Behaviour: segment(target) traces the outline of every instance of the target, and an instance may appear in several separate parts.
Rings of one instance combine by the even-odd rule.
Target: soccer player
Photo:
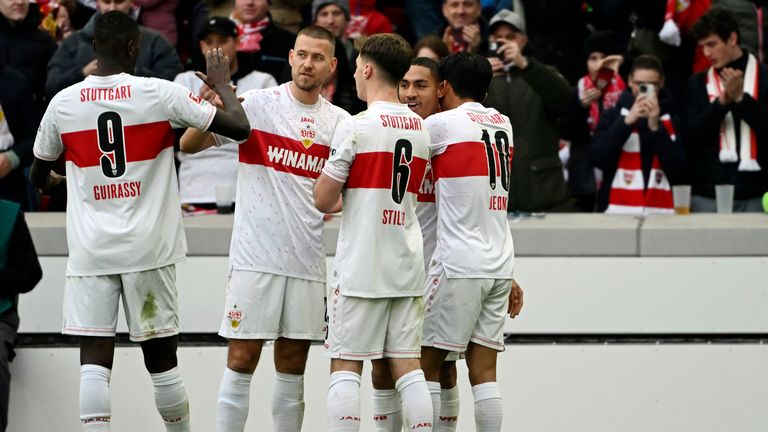
[[[31,183],[44,190],[63,180],[50,171],[60,154],[65,152],[68,183],[67,232],[70,252],[65,283],[63,333],[80,336],[81,369],[80,388],[80,417],[84,431],[108,431],[111,415],[109,391],[119,299],[122,295],[131,340],[141,344],[145,364],[154,384],[156,405],[168,431],[190,431],[187,394],[178,369],[176,355],[178,320],[174,265],[184,259],[186,250],[173,157],[174,128],[191,126],[215,131],[238,139],[248,135],[247,118],[230,86],[228,60],[219,51],[206,53],[208,76],[200,76],[221,98],[225,110],[219,110],[182,87],[164,80],[131,76],[139,51],[139,27],[128,15],[115,11],[98,17],[93,43],[98,61],[96,72],[81,82],[61,91],[52,100],[42,120],[34,146],[35,159],[31,171]]]
[[[424,119],[440,110],[439,102],[443,95],[439,77],[439,64],[426,56],[412,59],[410,67],[401,81],[398,90],[399,101],[404,103],[415,113]],[[373,388],[373,415],[375,430],[379,432],[400,432],[402,428],[401,406],[396,392],[394,383],[386,360],[373,360],[371,373]],[[436,244],[435,233],[437,218],[432,175],[428,164],[425,177],[418,194],[417,200],[416,215],[422,231],[424,250],[424,265],[426,271]],[[441,408],[444,412],[440,413],[439,422],[434,425],[435,430],[440,430],[441,424],[455,425],[458,415],[458,389],[456,385],[455,359],[443,365],[444,372],[441,376],[441,385],[445,390],[442,397],[450,399],[441,404]]]
[[[448,352],[465,352],[475,403],[475,424],[479,431],[500,431],[502,416],[501,396],[496,380],[496,352],[504,350],[503,329],[505,314],[518,315],[522,306],[522,290],[513,281],[513,243],[507,219],[506,202],[509,188],[512,145],[512,129],[508,118],[494,109],[482,107],[493,74],[488,60],[475,54],[459,53],[443,59],[440,64],[440,75],[444,82],[443,111],[424,120],[431,136],[431,164],[434,178],[437,209],[437,244],[426,286],[426,306],[421,362],[430,388],[439,388],[440,370]],[[433,398],[433,410],[440,413],[440,398]]]
[[[358,96],[369,105],[366,111],[341,123],[334,137],[331,154],[315,186],[315,204],[320,211],[333,210],[343,192],[344,210],[328,307],[329,332],[326,341],[327,354],[331,357],[331,373],[327,404],[329,428],[333,431],[356,431],[360,429],[360,376],[364,360],[387,359],[403,409],[405,428],[410,431],[432,431],[432,410],[429,393],[418,361],[423,313],[422,290],[424,279],[422,236],[415,213],[417,194],[426,170],[429,137],[420,118],[398,100],[397,91],[400,81],[409,68],[412,50],[402,37],[394,34],[379,34],[370,37],[361,44],[355,75]]]
[[[274,431],[300,431],[303,419],[303,377],[311,341],[325,338],[325,292],[326,270],[323,234],[323,214],[313,206],[312,187],[329,155],[331,140],[338,123],[350,115],[320,97],[321,87],[336,66],[333,34],[323,28],[311,25],[300,32],[289,55],[292,81],[278,87],[245,92],[243,104],[252,128],[249,140],[239,141],[239,169],[234,228],[230,256],[230,275],[223,321],[219,334],[229,339],[227,366],[220,385],[218,404],[218,432],[244,431],[248,410],[250,384],[265,340],[275,340],[274,358],[277,374],[272,401]],[[231,144],[236,141],[210,137],[190,128],[181,139],[181,151],[194,152],[215,144]]]

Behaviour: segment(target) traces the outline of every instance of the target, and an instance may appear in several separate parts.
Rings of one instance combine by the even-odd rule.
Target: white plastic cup
[[[216,204],[218,213],[223,214],[228,214],[233,212],[234,206],[235,194],[235,190],[233,186],[229,185],[216,185],[215,190]]]
[[[690,213],[690,209],[691,185],[676,185],[672,186],[673,198],[673,202],[675,213],[681,215],[686,215]]]
[[[715,185],[717,213],[724,214],[731,214],[733,210],[734,192],[734,185],[729,184],[725,184],[721,185]]]

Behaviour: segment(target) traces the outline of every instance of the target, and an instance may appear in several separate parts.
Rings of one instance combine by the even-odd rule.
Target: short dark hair
[[[111,11],[97,17],[95,24],[94,37],[94,42],[97,48],[103,47],[107,50],[115,50],[123,48],[131,40],[138,41],[140,37],[139,27],[135,20],[126,14],[118,11]]]
[[[636,70],[652,70],[657,72],[661,78],[664,78],[664,72],[662,64],[659,58],[653,55],[645,54],[647,55],[641,55],[637,57],[633,60],[630,72],[630,76],[632,76]]]
[[[375,63],[382,75],[385,82],[395,87],[397,87],[405,74],[409,69],[411,60],[414,56],[413,50],[403,37],[397,34],[391,33],[383,33],[370,36],[363,41],[359,43],[359,56]]]
[[[461,98],[468,98],[481,103],[485,98],[490,84],[493,77],[493,72],[490,63],[487,58],[476,54],[471,54],[463,52],[459,52],[444,58],[440,61],[439,73],[441,78],[449,83],[453,89],[454,93]]]
[[[698,20],[691,29],[692,37],[697,41],[704,39],[713,34],[717,35],[722,40],[726,42],[732,33],[735,32],[737,36],[737,43],[741,44],[741,36],[738,22],[734,14],[728,10],[721,7],[713,7]]]
[[[425,47],[431,50],[440,58],[447,57],[450,53],[445,43],[439,36],[435,35],[427,35],[419,40],[413,47],[414,54],[418,54],[421,49]]]
[[[316,39],[320,39],[330,41],[332,53],[335,49],[336,38],[333,33],[323,27],[315,25],[309,25],[301,30],[297,35],[297,38],[302,35]]]
[[[416,57],[411,60],[411,66],[418,66],[426,68],[430,70],[430,73],[435,80],[439,83],[441,80],[439,67],[439,63],[432,59],[427,57]]]

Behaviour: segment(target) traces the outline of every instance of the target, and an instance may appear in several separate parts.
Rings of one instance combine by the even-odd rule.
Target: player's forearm
[[[313,190],[313,194],[315,206],[318,210],[324,213],[331,213],[340,201],[343,184],[332,179],[324,174],[321,174],[314,186]]]
[[[46,161],[36,158],[35,158],[30,169],[30,183],[37,188],[45,191],[48,187],[50,174],[53,166],[53,162]]]
[[[209,132],[202,131],[194,128],[188,128],[180,139],[180,150],[185,153],[193,154],[202,151],[215,145],[215,141],[212,134]]]

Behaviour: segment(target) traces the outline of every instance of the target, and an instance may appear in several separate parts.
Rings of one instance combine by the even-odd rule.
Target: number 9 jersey
[[[52,99],[39,128],[33,150],[36,158],[54,162],[63,152],[66,158],[67,204],[68,276],[93,276],[136,272],[162,267],[182,261],[186,254],[186,242],[182,226],[177,181],[173,159],[174,128],[191,127],[207,130],[217,110],[181,86],[164,80],[137,77],[123,73],[104,77],[92,76],[60,92]]]
[[[330,156],[323,170],[328,177],[345,184],[343,194],[343,214],[331,287],[340,289],[342,295],[371,298],[414,297],[422,295],[424,279],[422,235],[416,215],[417,195],[425,173],[429,151],[429,135],[422,123],[422,119],[403,104],[387,102],[374,102],[363,112],[339,123],[334,135]]]
[[[495,110],[474,102],[468,102],[454,109],[432,115],[425,120],[425,125],[431,136],[430,147],[432,151],[431,164],[435,185],[435,196],[438,217],[437,226],[437,244],[429,274],[439,274],[443,269],[448,278],[512,279],[514,248],[507,217],[507,204],[510,181],[511,159],[513,151],[512,130],[509,118]]]

